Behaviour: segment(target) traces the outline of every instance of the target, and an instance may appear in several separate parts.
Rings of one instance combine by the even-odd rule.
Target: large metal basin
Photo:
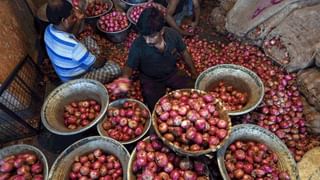
[[[125,29],[124,29],[120,31],[113,32],[109,32],[105,31],[100,27],[98,21],[97,23],[97,28],[106,35],[107,38],[113,42],[118,43],[123,42],[126,38],[130,30],[131,25],[130,21],[128,25]]]
[[[37,148],[33,146],[25,144],[17,144],[19,145],[14,145],[6,147],[0,150],[0,159],[2,159],[7,156],[21,153],[25,153],[29,152],[34,153],[41,162],[42,162],[43,166],[43,176],[45,180],[47,179],[49,170],[47,160],[44,154]]]
[[[121,6],[125,11],[129,9],[130,7],[143,4],[149,2],[147,1],[152,1],[150,0],[119,0]]]
[[[264,96],[264,87],[263,83],[257,74],[248,69],[244,67],[232,64],[222,64],[209,68],[200,74],[197,79],[195,85],[195,89],[201,89],[199,90],[209,91],[213,87],[217,86],[220,81],[224,81],[226,84],[231,85],[236,89],[242,92],[247,92],[249,96],[247,104],[241,109],[236,111],[228,111],[229,116],[235,116],[245,114],[255,109],[261,102]]]
[[[41,119],[44,126],[51,132],[55,134],[62,135],[72,135],[80,133],[85,131],[96,125],[99,121],[103,119],[107,110],[107,107],[109,103],[109,97],[106,89],[103,84],[97,81],[89,79],[76,79],[78,80],[73,80],[61,85],[52,91],[45,101],[42,107],[41,114]],[[86,127],[80,127],[76,129],[72,130],[65,127],[63,117],[64,110],[64,106],[68,104],[73,101],[85,100],[86,99],[91,99],[95,100],[101,104],[101,110],[99,116],[94,120]]]
[[[143,133],[135,138],[128,141],[119,141],[120,143],[125,144],[130,144],[135,142],[141,139],[149,130],[151,126],[151,114],[149,110],[146,105],[139,101],[134,99],[125,98],[123,99],[119,99],[110,103],[108,107],[108,108],[117,107],[121,107],[126,101],[135,102],[138,104],[139,104],[140,108],[148,110],[149,118],[146,122],[144,126],[144,130]],[[103,128],[102,126],[103,122],[107,119],[104,120],[99,122],[99,123],[97,126],[98,134],[99,132],[100,136],[107,137],[106,132]]]
[[[67,180],[72,165],[76,156],[85,154],[93,151],[99,148],[105,153],[115,155],[120,161],[122,166],[123,172],[123,180],[127,180],[127,173],[126,175],[130,155],[124,146],[118,142],[110,138],[98,136],[91,136],[93,137],[88,137],[80,140],[71,145],[62,152],[57,158],[51,168],[48,179],[51,180]]]
[[[228,133],[226,137],[216,147],[198,151],[189,151],[185,150],[180,147],[177,146],[163,137],[161,133],[159,132],[158,127],[158,122],[157,124],[158,117],[156,112],[156,108],[155,107],[152,114],[152,122],[153,128],[159,137],[166,145],[170,147],[170,149],[177,153],[181,155],[188,156],[193,156],[191,157],[198,156],[208,154],[217,151],[227,140],[228,139],[231,132],[231,127],[232,125],[231,120],[225,108],[221,102],[217,99],[216,100],[215,105],[217,109],[218,112],[219,110],[219,118],[224,120],[228,122]],[[200,90],[192,89],[182,89],[174,91],[173,91],[169,93],[162,97],[163,98],[171,96],[174,92],[179,91],[199,92],[201,94],[208,94],[205,92]],[[156,107],[157,107],[160,102],[161,99],[159,99],[155,106]]]
[[[284,143],[275,135],[269,131],[265,129],[255,125],[247,124],[243,124],[241,125],[237,125],[232,128],[231,134],[229,138],[225,144],[218,150],[217,155],[217,159],[219,167],[220,172],[224,180],[230,180],[226,169],[224,159],[225,153],[230,144],[237,140],[252,140],[266,144],[268,147],[270,149],[278,155],[279,159],[277,166],[282,170],[287,170],[292,180],[299,180],[299,175],[296,163],[290,152]]]

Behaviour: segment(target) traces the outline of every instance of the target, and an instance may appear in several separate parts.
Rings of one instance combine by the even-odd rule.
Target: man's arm
[[[190,54],[186,48],[182,53],[183,58],[186,63],[189,67],[191,71],[192,78],[196,78],[197,77],[197,73],[194,65],[193,62],[192,58]]]
[[[133,71],[131,67],[130,69],[130,67],[126,65],[123,70],[123,74],[122,77],[127,78],[129,78],[132,74]]]
[[[195,17],[195,21],[191,23],[192,28],[196,28],[194,27],[198,26],[200,19],[200,5],[198,0],[192,0],[194,8]]]
[[[167,7],[166,15],[165,17],[168,24],[173,28],[177,30],[180,34],[189,36],[193,34],[183,30],[178,26],[173,16],[176,10],[177,6],[179,2],[179,0],[170,0]]]

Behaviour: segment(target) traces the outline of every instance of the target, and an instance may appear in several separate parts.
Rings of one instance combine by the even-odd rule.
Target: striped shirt
[[[65,82],[72,79],[77,76],[83,74],[89,70],[94,63],[96,58],[88,50],[82,43],[77,40],[73,34],[68,33],[58,30],[51,24],[46,28],[44,38],[48,55],[56,72],[62,81]]]

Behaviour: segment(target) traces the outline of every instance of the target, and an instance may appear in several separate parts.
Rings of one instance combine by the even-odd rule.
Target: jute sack
[[[309,104],[310,104],[316,108],[319,112],[320,110],[320,69],[318,68],[311,68],[302,71],[298,73],[297,79],[297,83],[299,91],[305,96]]]
[[[307,152],[303,157],[301,161],[298,164],[298,169],[300,177],[301,180],[319,180],[320,174],[320,147],[315,147]]]
[[[320,67],[320,51],[318,51],[315,57],[315,65],[318,67]],[[320,49],[320,48],[319,47],[319,49]]]
[[[219,7],[215,7],[211,12],[209,18],[209,22],[217,31],[218,32],[222,33],[226,33],[225,24],[226,11],[223,8]]]
[[[220,7],[224,9],[226,12],[230,11],[233,7],[237,0],[220,0]]]
[[[318,0],[308,0],[304,1],[300,1],[293,4],[291,4],[284,8],[279,12],[275,14],[258,25],[251,30],[247,33],[246,37],[248,41],[258,46],[262,46],[263,41],[268,34],[273,29],[278,25],[293,11],[304,7],[311,6],[318,4],[320,1]],[[272,8],[274,7],[269,7]]]
[[[244,37],[248,33],[261,24],[270,18],[274,16],[278,22],[279,22],[294,10],[305,6],[310,4],[319,3],[319,0],[283,0],[276,3],[272,0],[237,0],[236,4],[233,7],[228,13],[226,23],[226,29],[230,32],[240,37]]]
[[[313,60],[320,46],[320,4],[317,5],[303,8],[294,11],[288,16],[276,27],[268,34],[263,45],[263,48],[266,54],[282,66],[289,72],[293,72],[308,67],[313,64]]]
[[[304,111],[303,109],[303,114],[305,115],[307,131],[312,134],[319,135],[320,135],[320,112],[317,111],[313,106],[309,105],[305,98],[302,98],[303,105]]]

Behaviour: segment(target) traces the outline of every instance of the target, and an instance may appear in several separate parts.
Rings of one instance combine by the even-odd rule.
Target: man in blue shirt
[[[57,74],[63,82],[78,78],[88,78],[97,80],[103,83],[106,83],[119,76],[121,72],[120,67],[116,64],[108,62],[106,64],[104,59],[95,56],[79,41],[76,38],[72,33],[79,24],[83,20],[84,16],[78,9],[73,8],[69,2],[65,0],[60,0],[58,1],[49,1],[46,11],[47,17],[51,24],[46,28],[44,38],[48,55]]]

